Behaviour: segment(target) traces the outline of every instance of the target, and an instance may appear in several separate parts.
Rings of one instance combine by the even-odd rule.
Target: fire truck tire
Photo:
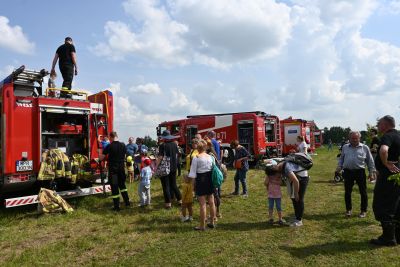
[[[222,149],[223,156],[222,161],[227,167],[233,167],[234,157],[234,153],[232,149],[230,148],[222,148]]]

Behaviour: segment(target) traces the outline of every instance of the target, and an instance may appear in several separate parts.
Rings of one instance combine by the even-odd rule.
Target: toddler
[[[56,88],[55,81],[55,80],[57,76],[56,72],[52,72],[50,75],[49,79],[48,80],[48,88]]]
[[[129,181],[131,184],[134,180],[134,164],[132,156],[127,156],[126,160],[126,164],[128,173]]]
[[[150,205],[151,200],[150,187],[150,183],[152,175],[152,171],[150,167],[151,162],[152,161],[148,158],[144,160],[144,166],[141,170],[140,175],[140,182],[138,187],[138,191],[140,199],[140,203],[139,206],[142,207],[147,206],[145,205]]]
[[[182,189],[182,203],[181,210],[182,214],[181,219],[182,222],[189,222],[193,220],[192,215],[193,217],[193,207],[192,209],[193,201],[193,179],[190,179],[187,175],[183,178]],[[186,211],[188,211],[188,216],[186,212]]]
[[[275,204],[278,216],[278,220],[279,225],[284,225],[285,223],[282,218],[281,197],[282,199],[281,184],[281,173],[278,171],[272,169],[271,166],[273,166],[277,164],[273,164],[271,165],[266,167],[266,175],[264,183],[267,189],[268,194],[269,212],[269,223],[272,224],[274,223],[273,215],[273,211],[274,205]]]

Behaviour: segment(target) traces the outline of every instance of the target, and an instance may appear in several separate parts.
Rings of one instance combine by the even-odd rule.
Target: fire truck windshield
[[[162,126],[160,124],[158,128],[157,126],[157,135],[160,136],[161,135],[163,131],[167,130],[167,127],[166,126]]]

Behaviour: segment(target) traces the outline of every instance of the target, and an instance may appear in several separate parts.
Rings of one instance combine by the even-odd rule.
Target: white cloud
[[[176,0],[171,3],[174,17],[188,26],[189,31],[186,35],[186,40],[192,49],[197,53],[203,56],[224,64],[244,62],[254,60],[258,60],[277,55],[285,44],[290,36],[291,25],[290,16],[290,8],[284,4],[279,4],[271,0],[255,0],[251,1],[239,0],[234,1],[228,0],[213,1],[213,0],[194,1]]]
[[[201,80],[190,80],[187,86],[176,85],[173,80],[181,76],[180,68],[175,68],[168,83],[172,88],[165,88],[161,81],[133,86],[129,92],[135,92],[134,97],[125,95],[129,90],[119,90],[127,99],[118,101],[124,109],[124,117],[135,118],[133,124],[143,131],[152,132],[157,123],[165,120],[182,118],[190,114],[259,110],[278,115],[283,118],[290,115],[306,119],[315,119],[320,126],[342,125],[362,130],[366,122],[373,122],[378,116],[397,113],[400,83],[400,47],[362,36],[361,31],[371,14],[380,8],[375,0],[320,1],[314,0],[293,0],[291,5],[277,4],[273,1],[228,1],[219,1],[171,0],[166,3],[154,1],[127,1],[124,5],[126,12],[134,19],[134,23],[117,22],[106,32],[107,41],[105,45],[111,55],[122,59],[128,56],[138,56],[167,65],[199,64],[213,67],[212,74],[201,72]],[[168,45],[176,46],[175,50],[160,51],[161,47],[147,46],[158,32]],[[182,25],[182,31],[173,31],[170,25]],[[122,45],[115,44],[128,39],[132,40]],[[185,71],[192,73],[191,66],[187,65]],[[149,53],[153,48],[155,56]]]
[[[132,87],[130,90],[131,92],[145,94],[157,95],[161,94],[161,89],[157,83],[149,83],[145,84]]]
[[[1,69],[0,70],[0,80],[2,80],[11,74],[15,69],[15,67],[10,65],[7,65]]]
[[[174,65],[186,65],[193,62],[219,68],[227,68],[233,64],[263,59],[277,55],[287,41],[290,36],[291,23],[290,18],[290,8],[283,4],[278,4],[271,0],[236,1],[226,0],[214,1],[210,0],[194,1],[171,0],[164,4],[156,0],[128,0],[123,3],[124,10],[135,21],[131,25],[118,21],[108,21],[105,26],[105,36],[108,42],[101,42],[90,49],[98,56],[105,56],[113,60],[121,60],[128,56],[134,55],[169,66]]]
[[[182,92],[175,88],[171,90],[169,107],[176,112],[180,112],[181,114],[185,112],[193,113],[198,112],[200,107],[198,103],[194,100],[189,100],[189,98]]]
[[[22,28],[19,26],[13,26],[9,25],[9,18],[2,16],[0,16],[0,47],[3,47],[21,54],[34,54],[35,44],[29,41],[27,36],[23,32]]]
[[[105,26],[105,36],[107,39],[107,43],[100,43],[91,49],[97,56],[105,56],[113,60],[121,60],[130,55],[137,55],[150,60],[159,61],[168,65],[182,65],[187,64],[187,60],[184,55],[185,51],[185,43],[181,36],[188,31],[186,26],[172,19],[168,12],[163,8],[158,8],[158,2],[154,0],[129,0],[122,3],[127,14],[130,14],[135,23],[132,28],[141,27],[136,31],[132,31],[128,24],[118,21],[108,21]]]

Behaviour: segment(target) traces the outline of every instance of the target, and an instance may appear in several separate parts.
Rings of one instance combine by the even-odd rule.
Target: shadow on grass
[[[235,222],[231,223],[218,223],[218,229],[229,231],[243,231],[260,230],[271,229],[279,226],[274,225],[271,225],[266,222]]]
[[[367,240],[363,241],[359,241],[355,242],[347,241],[338,241],[322,244],[317,244],[303,247],[299,247],[281,246],[279,248],[288,252],[293,256],[297,258],[304,259],[310,256],[317,255],[334,256],[338,254],[349,253],[356,251],[371,251],[378,248],[377,247],[370,245]]]

